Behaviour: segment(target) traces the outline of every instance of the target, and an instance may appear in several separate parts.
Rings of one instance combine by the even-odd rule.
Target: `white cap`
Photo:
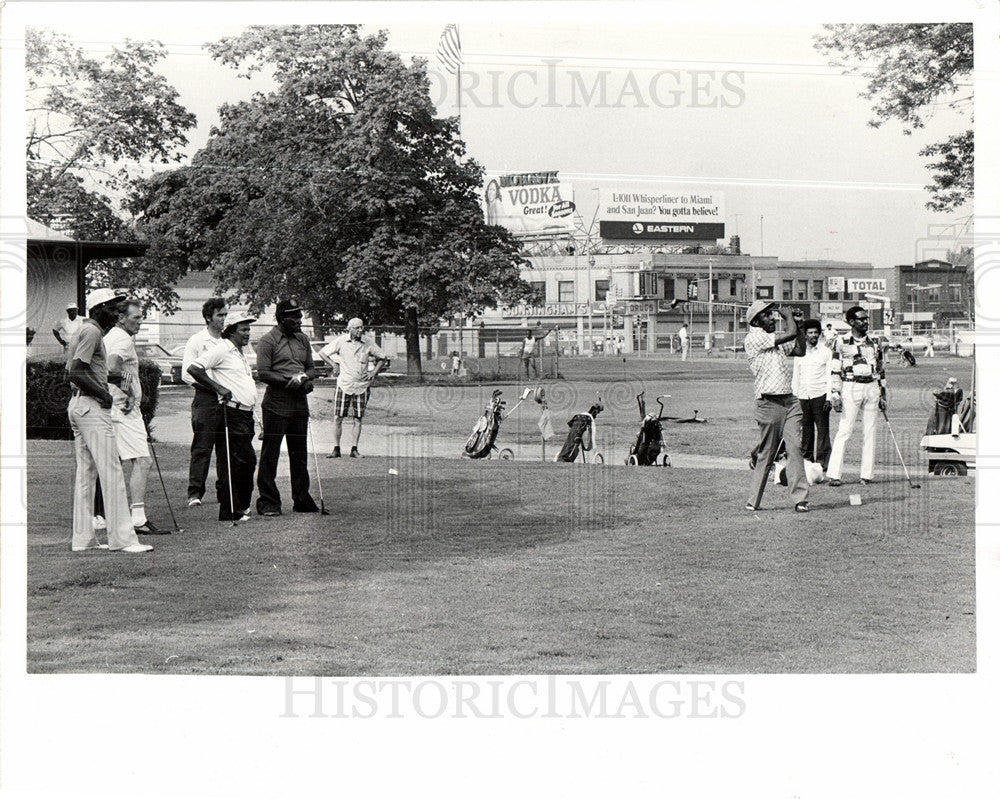
[[[97,307],[113,301],[120,301],[126,298],[127,295],[110,288],[99,288],[90,292],[87,297],[87,303],[88,309],[93,309]]]
[[[253,322],[257,320],[257,317],[245,311],[234,310],[230,310],[226,316],[223,328],[224,330],[244,322]]]
[[[76,302],[71,302],[66,305],[66,310],[71,310],[69,309],[78,310],[78,306]]]

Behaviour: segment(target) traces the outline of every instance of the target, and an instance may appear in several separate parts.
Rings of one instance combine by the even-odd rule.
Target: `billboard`
[[[854,293],[872,293],[885,294],[887,281],[884,279],[847,279],[848,291]]]
[[[600,189],[598,215],[600,236],[605,239],[646,240],[670,240],[713,241],[725,237],[724,212],[724,193],[711,189],[684,187],[640,186],[617,186]]]
[[[517,235],[554,235],[571,233],[574,229],[574,216],[575,208],[572,185],[560,181],[557,170],[540,172],[504,174],[489,174],[485,177],[482,201],[484,213],[487,224],[502,226]]]
[[[843,292],[845,283],[843,277],[836,277],[832,276],[827,278],[827,289],[828,293],[839,293]]]

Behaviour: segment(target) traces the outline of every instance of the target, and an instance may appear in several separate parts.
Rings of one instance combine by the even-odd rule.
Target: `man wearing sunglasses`
[[[840,486],[845,448],[852,434],[856,420],[861,414],[863,427],[863,444],[859,483],[866,485],[872,481],[874,474],[875,436],[878,411],[886,409],[885,376],[882,351],[877,342],[868,337],[869,320],[867,311],[860,306],[853,306],[844,315],[851,328],[851,333],[835,338],[830,366],[831,374],[831,402],[835,411],[842,414],[832,449],[827,474],[831,486]]]

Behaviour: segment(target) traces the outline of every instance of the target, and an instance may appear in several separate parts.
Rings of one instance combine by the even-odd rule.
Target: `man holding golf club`
[[[258,495],[257,512],[264,516],[281,516],[281,499],[275,478],[283,438],[287,444],[294,512],[313,513],[320,511],[309,492],[307,436],[310,416],[307,396],[312,390],[317,373],[314,367],[312,349],[309,340],[301,331],[303,314],[300,305],[292,299],[278,301],[275,313],[276,325],[262,337],[257,346],[258,377],[267,387],[261,406],[263,438],[257,480]]]
[[[202,313],[206,328],[191,336],[186,345],[182,362],[182,380],[195,389],[191,407],[192,438],[187,496],[187,507],[201,506],[205,490],[212,455],[221,427],[221,411],[216,393],[196,384],[188,369],[198,357],[219,343],[228,311],[224,299],[216,297],[208,300],[202,305]],[[217,498],[219,494],[222,450],[216,450]]]
[[[354,419],[354,425],[351,440],[350,458],[360,457],[358,446],[364,412],[370,396],[372,383],[379,373],[389,366],[390,361],[382,350],[374,342],[362,339],[364,327],[361,318],[352,318],[348,323],[347,334],[340,336],[320,351],[320,356],[332,366],[339,368],[334,401],[334,450],[326,457],[341,458],[340,443],[343,419],[347,417]],[[369,372],[369,364],[374,359],[375,363],[373,371]]]
[[[249,521],[256,456],[253,448],[254,420],[253,412],[256,401],[256,388],[251,368],[244,352],[250,338],[250,324],[257,318],[245,312],[230,310],[225,319],[221,342],[198,357],[187,370],[197,384],[217,395],[221,408],[222,427],[218,434],[216,451],[224,453],[220,473],[220,499],[219,520],[237,522]]]
[[[84,320],[78,332],[68,344],[67,365],[72,394],[67,410],[74,439],[76,462],[71,550],[75,552],[97,549],[107,549],[129,553],[151,552],[152,546],[139,543],[132,521],[111,413],[113,398],[108,389],[108,360],[103,336],[118,322],[118,303],[126,297],[108,288],[93,290],[87,298],[91,316]],[[92,516],[96,482],[99,476],[104,499],[108,544],[101,544],[97,539]]]
[[[859,305],[846,310],[845,317],[851,328],[851,333],[835,338],[830,366],[831,376],[831,400],[834,410],[842,414],[832,449],[827,475],[831,486],[840,486],[845,450],[859,413],[863,420],[863,441],[860,480],[861,485],[868,485],[873,479],[877,414],[886,410],[885,375],[882,349],[868,335],[868,312]]]
[[[794,353],[801,350],[800,331],[790,308],[776,308],[773,302],[756,300],[749,307],[746,317],[749,328],[744,344],[749,367],[754,376],[756,402],[755,418],[760,430],[760,441],[751,456],[754,466],[750,498],[745,506],[748,511],[757,511],[780,444],[784,440],[787,457],[786,473],[796,512],[808,512],[808,486],[801,449],[801,431],[802,411],[800,403],[792,391],[792,365],[788,360]],[[776,332],[778,320],[784,320],[784,330]]]

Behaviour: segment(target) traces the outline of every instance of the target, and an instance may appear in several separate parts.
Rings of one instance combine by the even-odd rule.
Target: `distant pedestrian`
[[[688,359],[690,350],[690,338],[687,323],[682,323],[677,333],[680,343],[681,359],[685,361]]]
[[[748,333],[744,341],[748,365],[754,376],[756,404],[754,416],[760,431],[759,442],[751,458],[754,466],[750,497],[746,505],[748,511],[757,511],[781,442],[787,452],[787,480],[797,512],[808,512],[808,486],[801,449],[801,430],[802,408],[792,391],[792,365],[788,360],[798,346],[799,329],[788,308],[776,308],[773,302],[755,300],[747,310]],[[776,333],[778,319],[783,319],[785,328],[782,333]]]
[[[75,302],[71,302],[66,307],[66,315],[58,320],[55,324],[52,330],[53,335],[65,351],[72,337],[79,331],[83,322],[83,318],[78,315],[78,307]]]
[[[220,426],[217,433],[216,452],[219,465],[219,521],[250,521],[256,454],[252,445],[254,430],[254,409],[257,397],[255,381],[245,351],[250,339],[251,324],[257,318],[241,311],[230,310],[226,317],[220,342],[197,357],[188,370],[197,384],[214,393],[223,407]]]
[[[278,302],[275,313],[276,325],[262,337],[257,346],[258,377],[267,387],[261,404],[263,439],[257,476],[257,512],[265,516],[278,516],[282,510],[280,494],[275,479],[283,439],[287,446],[294,512],[311,513],[320,511],[309,492],[310,480],[308,470],[308,427],[310,420],[308,397],[317,374],[313,360],[313,351],[308,338],[302,332],[302,309],[295,300],[286,299]]]
[[[191,407],[191,423],[193,436],[190,451],[190,461],[187,494],[188,507],[200,506],[206,490],[206,483],[212,456],[222,424],[221,411],[216,393],[196,383],[189,371],[190,366],[205,352],[219,344],[228,311],[225,301],[217,296],[205,302],[202,307],[202,314],[206,327],[190,337],[186,345],[182,362],[182,380],[195,389]],[[219,475],[221,474],[220,457],[224,457],[224,451],[216,450],[217,481],[216,485],[217,501],[220,495]]]
[[[451,375],[456,377],[460,374],[462,359],[457,351],[453,351],[451,354]]]
[[[87,298],[91,317],[84,320],[69,344],[66,365],[72,389],[68,410],[70,425],[73,432],[76,461],[71,550],[76,551],[107,549],[132,553],[143,553],[153,550],[152,546],[139,543],[132,521],[111,413],[113,398],[108,389],[108,362],[103,335],[116,324],[118,317],[117,304],[126,297],[108,288],[93,290]],[[99,543],[94,529],[92,513],[98,476],[104,500],[108,545]]]
[[[529,369],[533,368],[535,377],[538,378],[538,366],[537,361],[538,341],[534,336],[533,331],[529,328],[525,338],[522,343],[520,358],[524,367],[526,378],[530,379],[531,375]]]
[[[348,323],[347,333],[338,337],[320,351],[320,356],[331,365],[339,368],[334,401],[334,450],[326,457],[341,458],[340,442],[344,417],[353,419],[350,458],[361,457],[358,448],[364,414],[371,392],[372,383],[379,373],[390,365],[390,360],[379,346],[372,341],[363,338],[364,324],[360,318],[352,318]],[[369,366],[373,361],[375,366],[370,370]]]
[[[923,353],[924,357],[932,358],[935,357],[935,353],[932,336],[929,333],[927,336],[927,342]]]

